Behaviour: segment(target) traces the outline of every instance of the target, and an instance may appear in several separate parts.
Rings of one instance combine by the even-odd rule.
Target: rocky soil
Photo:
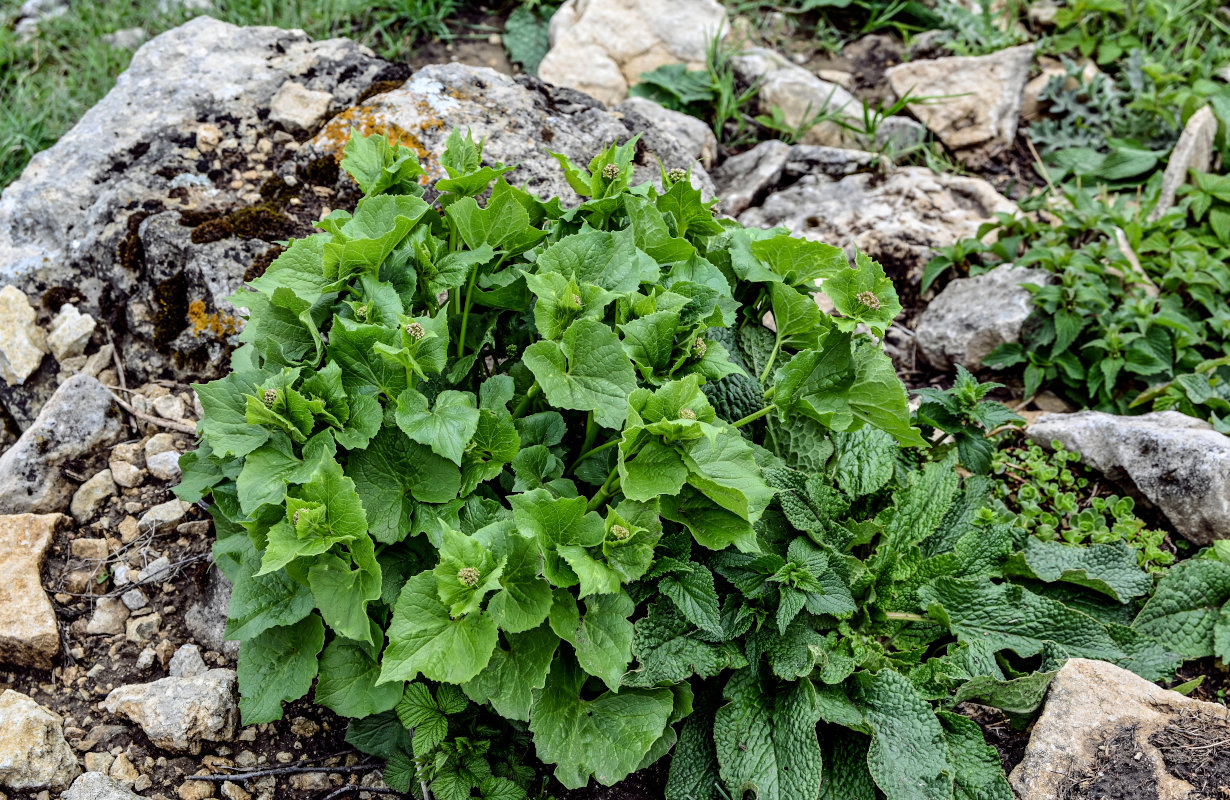
[[[717,0],[569,0],[552,24],[552,49],[537,78],[464,63],[398,66],[345,39],[313,42],[298,32],[230,26],[204,16],[144,44],[112,92],[0,196],[0,400],[4,426],[0,479],[0,796],[79,800],[336,797],[345,786],[383,788],[379,769],[344,743],[344,722],[305,702],[291,705],[280,723],[240,726],[235,692],[237,649],[224,635],[230,586],[212,563],[210,517],[170,494],[202,410],[189,384],[218,376],[243,324],[228,297],[329,210],[353,203],[356,189],[336,166],[351,131],[381,132],[416,149],[430,172],[450,130],[460,125],[486,141],[486,159],[519,165],[509,177],[542,195],[575,199],[547,149],[584,162],[605,143],[641,133],[637,176],[652,181],[660,167],[692,167],[694,182],[746,225],[786,227],[798,235],[864,251],[887,266],[908,309],[886,340],[907,382],[918,386],[1019,336],[1029,297],[1019,284],[1041,277],[1015,268],[950,283],[937,297],[917,291],[922,269],[935,250],[974,233],[983,221],[1017,209],[1006,195],[1012,142],[1036,67],[1030,46],[982,57],[899,60],[882,41],[854,42],[844,69],[814,69],[767,49],[740,56],[740,73],[762,81],[761,103],[799,119],[820,98],[861,114],[859,99],[897,94],[969,94],[960,103],[913,106],[884,129],[908,138],[928,128],[981,178],[897,166],[859,149],[840,125],[817,125],[797,145],[769,140],[740,153],[722,151],[705,124],[642,99],[627,100],[628,81],[662,63],[703,63],[707,35],[730,24]],[[1180,797],[1174,786],[1214,787],[1225,768],[1182,756],[1182,741],[1224,723],[1226,709],[1177,699],[1113,667],[1073,661],[1061,672],[1033,739],[1064,750],[1069,763],[1007,731],[1003,720],[969,708],[1004,754],[1022,797],[1124,797],[1102,783],[1100,762],[1131,751],[1121,784],[1159,786],[1157,797]],[[1174,530],[1199,544],[1230,536],[1230,441],[1196,421],[1164,413],[1126,421],[1101,414],[1058,414],[1038,418],[1028,436],[1084,452],[1090,465],[1155,505]],[[1090,705],[1088,689],[1067,690],[1069,673],[1090,671],[1114,702]],[[637,36],[608,37],[612,20]],[[1203,141],[1199,131],[1187,138],[1196,159]]]

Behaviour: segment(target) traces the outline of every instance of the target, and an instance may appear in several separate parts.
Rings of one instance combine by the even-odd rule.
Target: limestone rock
[[[1071,779],[1095,778],[1117,761],[1126,761],[1141,780],[1139,797],[1155,797],[1159,800],[1179,800],[1203,795],[1192,794],[1192,786],[1169,773],[1155,737],[1174,724],[1196,725],[1215,740],[1225,737],[1227,710],[1223,705],[1200,701],[1163,689],[1123,668],[1104,662],[1075,658],[1067,660],[1051,683],[1043,711],[1034,726],[1023,758],[1009,778],[1019,796],[1028,800],[1059,800]]]
[[[1002,265],[984,274],[950,281],[925,309],[916,328],[916,342],[923,356],[938,369],[948,372],[955,363],[976,371],[984,358],[1000,344],[1019,341],[1023,324],[1034,308],[1031,294],[1020,284],[1029,283],[1045,285],[1052,281],[1053,275],[1045,271]]]
[[[208,648],[233,657],[238,655],[239,641],[227,640],[225,635],[232,585],[219,569],[211,569],[202,600],[189,607],[184,618],[185,624],[195,641],[199,642]]]
[[[180,521],[191,506],[185,502],[177,499],[173,499],[148,509],[138,521],[139,529],[143,531],[170,526]]]
[[[732,58],[732,65],[741,81],[749,85],[757,83],[757,107],[760,113],[771,116],[778,110],[784,123],[796,128],[806,126],[820,115],[835,115],[857,123],[862,121],[863,104],[842,86],[824,80],[807,69],[794,64],[778,53],[762,48],[753,48]],[[801,138],[802,143],[837,147],[849,146],[854,140],[851,131],[830,120],[823,120],[808,127]]]
[[[861,150],[804,144],[797,144],[790,148],[784,169],[784,176],[789,179],[797,179],[806,175],[822,175],[829,178],[838,179],[872,167],[879,160],[875,154]]]
[[[97,602],[93,613],[86,627],[86,633],[90,635],[117,635],[125,632],[125,626],[131,613],[120,597],[100,597]]]
[[[796,235],[844,247],[852,257],[856,248],[881,262],[898,283],[898,291],[908,290],[911,281],[916,284],[935,249],[976,234],[978,226],[999,212],[1014,213],[1017,207],[981,179],[934,173],[923,167],[904,167],[883,174],[857,173],[836,180],[819,174],[805,174],[796,183],[767,197],[760,207],[749,209],[738,217],[743,225],[767,228],[782,225]]]
[[[748,151],[726,159],[713,174],[723,213],[738,215],[755,203],[758,198],[779,183],[791,148],[783,141],[771,139],[759,143]]]
[[[326,91],[317,91],[309,89],[297,81],[286,81],[271,99],[269,119],[273,122],[281,125],[293,132],[313,132],[327,117],[333,95]]]
[[[635,164],[634,182],[661,181],[658,160],[672,167],[685,167],[695,162],[675,138],[654,128],[638,129],[631,118],[617,117],[592,98],[572,90],[553,88],[530,76],[509,77],[493,70],[454,63],[424,67],[400,88],[375,96],[361,105],[335,116],[307,146],[315,153],[339,155],[356,125],[366,134],[381,132],[414,146],[432,179],[446,174],[436,161],[452,128],[471,129],[475,140],[485,138],[484,161],[518,166],[504,177],[510,182],[544,197],[560,196],[566,205],[574,205],[580,200],[570,188],[558,163],[547,151],[561,152],[583,165],[613,141],[625,141],[637,132],[644,133]],[[712,182],[703,167],[696,163],[692,171],[693,184],[712,195]]]
[[[898,97],[904,97],[907,92],[921,101],[908,103],[907,108],[949,147],[956,151],[976,147],[995,147],[1009,145],[1014,137],[1035,48],[1030,44],[1011,48],[984,56],[970,57],[951,57],[907,62],[890,68],[885,73],[891,87]],[[938,95],[960,95],[924,102],[920,99]]]
[[[266,27],[239,27],[202,16],[150,40],[135,53],[128,69],[118,77],[115,87],[52,147],[35,156],[22,175],[0,195],[0,283],[13,284],[33,296],[57,285],[74,289],[84,297],[77,309],[98,318],[105,294],[110,309],[136,298],[148,302],[162,277],[150,276],[140,263],[137,229],[150,212],[181,205],[171,192],[186,192],[202,205],[225,208],[247,205],[234,189],[216,188],[206,174],[211,169],[196,146],[198,128],[214,127],[228,158],[242,157],[241,142],[267,137],[273,124],[266,118],[274,96],[289,79],[312,91],[329,91],[340,108],[352,104],[387,64],[361,45],[341,38],[313,43],[303,32]],[[191,293],[205,278],[193,273],[183,276]],[[136,368],[132,345],[120,342],[130,368]]]
[[[140,486],[144,478],[144,471],[138,467],[128,462],[122,461],[111,461],[110,468],[114,482],[122,487],[129,488]]]
[[[1158,203],[1150,215],[1151,220],[1159,219],[1174,203],[1178,188],[1187,181],[1190,171],[1207,172],[1211,167],[1214,141],[1218,130],[1218,121],[1210,106],[1206,105],[1194,113],[1189,119],[1169,158],[1163,178],[1161,193]]]
[[[54,610],[43,588],[41,569],[46,552],[52,541],[57,526],[69,520],[59,514],[21,514],[0,517],[0,662],[50,670],[54,658],[59,651],[60,640]]]
[[[70,510],[75,520],[80,524],[84,524],[94,518],[100,508],[108,499],[116,494],[118,490],[110,469],[104,469],[97,473],[78,488],[71,501]]]
[[[179,464],[180,455],[176,450],[161,452],[147,458],[147,465],[150,475],[157,479],[170,482],[177,482],[182,474]]]
[[[1093,410],[1069,414],[1045,414],[1027,428],[1026,437],[1048,448],[1055,439],[1066,449],[1080,453],[1082,462],[1104,474],[1108,478],[1132,488],[1162,511],[1178,533],[1197,545],[1206,545],[1215,540],[1230,538],[1230,437],[1215,432],[1208,423],[1171,410],[1126,418]]]
[[[234,696],[237,675],[234,670],[213,669],[191,677],[168,677],[145,684],[136,684],[115,688],[102,704],[109,713],[124,717],[139,725],[156,745],[165,749],[184,751],[199,749],[201,741],[228,741],[234,736],[238,719],[238,710]]]
[[[187,644],[180,647],[172,656],[169,668],[170,675],[174,677],[189,678],[195,677],[208,671],[201,655],[200,648],[194,644]]]
[[[703,67],[708,43],[716,35],[725,33],[727,26],[725,7],[717,0],[567,0],[553,16],[549,30],[551,48],[539,66],[538,73],[543,80],[582,91],[609,105],[617,104],[626,97],[629,86],[638,82],[641,74],[669,64],[684,63],[693,68]]]
[[[122,428],[119,416],[109,393],[96,379],[79,373],[61,384],[34,422],[0,458],[0,512],[11,513],[59,511],[66,508],[75,488],[59,474],[62,465],[118,438]]]
[[[22,693],[6,689],[0,695],[0,785],[14,790],[51,789],[65,789],[80,772],[73,750],[64,738],[61,718]]]
[[[668,109],[648,98],[632,97],[619,104],[614,111],[632,117],[633,126],[641,130],[654,128],[675,138],[684,148],[690,162],[699,160],[706,169],[711,169],[718,152],[718,143],[713,131],[707,123],[693,116]],[[667,165],[668,170],[674,165]]]
[[[132,27],[117,30],[102,37],[103,41],[115,48],[125,50],[135,50],[148,39],[148,32],[143,27]]]
[[[45,334],[35,321],[36,315],[25,294],[13,285],[6,285],[0,292],[0,375],[10,386],[22,384],[39,366],[48,349]]]
[[[117,780],[97,772],[86,772],[79,776],[68,790],[61,795],[62,800],[140,800],[140,796],[134,793]]]
[[[94,318],[87,314],[81,314],[73,304],[66,304],[61,307],[59,312],[52,322],[47,342],[52,354],[59,363],[68,359],[83,355],[96,326]]]

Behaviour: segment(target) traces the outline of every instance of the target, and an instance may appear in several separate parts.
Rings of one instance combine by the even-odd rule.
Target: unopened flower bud
[[[667,178],[670,183],[677,183],[686,180],[687,176],[686,170],[679,168],[673,168],[667,174]]]
[[[679,418],[683,420],[696,420],[697,418],[695,412],[687,408],[682,408],[679,413]]]
[[[707,342],[701,337],[697,337],[694,341],[692,347],[693,352],[696,358],[704,358],[707,351]]]
[[[579,294],[573,293],[570,298],[571,303],[574,309],[581,309],[583,306],[582,299]]]
[[[267,389],[263,395],[263,402],[267,408],[272,408],[277,398],[277,393],[275,389]]]
[[[603,177],[608,180],[614,180],[620,176],[620,170],[618,166],[614,164],[608,164],[603,168],[602,173]]]
[[[420,340],[424,338],[426,331],[422,324],[418,322],[411,322],[405,325],[405,333],[416,340]]]
[[[616,539],[622,541],[628,539],[631,535],[629,530],[623,525],[616,524],[611,527],[610,534]]]
[[[881,302],[876,294],[870,291],[863,291],[856,295],[857,300],[864,306],[872,310],[879,310],[881,306]]]
[[[470,588],[474,588],[478,585],[480,578],[480,574],[479,570],[473,567],[464,567],[458,571],[458,578],[461,583]]]
[[[366,320],[369,314],[369,307],[365,304],[358,306],[355,310],[356,319],[361,321]]]
[[[294,513],[292,517],[292,524],[297,526],[299,521],[300,515],[302,509],[297,509]]]

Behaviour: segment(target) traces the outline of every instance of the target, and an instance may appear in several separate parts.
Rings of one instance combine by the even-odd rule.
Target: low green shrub
[[[269,722],[315,685],[315,701],[352,720],[350,742],[387,760],[388,784],[441,798],[518,798],[540,790],[535,764],[547,764],[564,787],[615,783],[671,753],[667,798],[801,798],[1012,797],[996,756],[975,723],[950,711],[964,699],[1028,714],[1040,701],[1051,672],[1067,655],[1109,659],[1154,680],[1173,674],[1178,658],[1129,625],[1133,604],[1152,587],[1130,550],[1047,542],[985,516],[990,479],[960,480],[953,452],[928,462],[901,383],[877,339],[902,308],[880,265],[860,254],[853,269],[840,249],[718,219],[682,170],[662,170],[661,185],[629,186],[636,141],[609,148],[583,168],[557,155],[580,206],[541,200],[504,182],[505,166],[483,166],[481,145],[454,132],[439,163],[446,172],[424,201],[421,167],[411,150],[354,135],[342,163],[366,194],[354,212],[334,211],[233,300],[250,312],[229,376],[201,387],[200,450],[183,458],[182,499],[212,503],[218,564],[234,583],[226,637],[242,641],[238,668],[244,724]],[[838,313],[823,314],[811,296],[818,278]]]

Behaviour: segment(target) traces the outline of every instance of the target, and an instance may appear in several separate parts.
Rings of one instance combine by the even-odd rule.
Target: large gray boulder
[[[1093,411],[1066,414],[1045,414],[1026,429],[1027,438],[1046,447],[1056,440],[1066,449],[1081,454],[1082,462],[1099,471],[1112,480],[1136,489],[1144,498],[1162,511],[1176,531],[1195,544],[1206,545],[1217,539],[1230,538],[1230,438],[1213,430],[1208,423],[1173,411],[1155,412],[1135,417],[1126,417]]]
[[[806,174],[794,184],[768,196],[760,207],[750,208],[737,218],[746,226],[768,227],[785,226],[795,235],[844,247],[850,254],[859,249],[881,262],[898,283],[898,292],[907,291],[911,281],[916,284],[935,249],[975,235],[979,226],[999,212],[1015,213],[1017,207],[982,179],[935,173],[923,167],[903,167],[883,173],[862,172],[835,179],[818,173]]]
[[[334,117],[308,145],[312,154],[339,155],[355,128],[366,134],[382,132],[416,149],[431,178],[445,176],[437,161],[453,128],[470,131],[475,139],[485,139],[484,162],[517,166],[505,179],[545,198],[560,196],[566,205],[579,202],[552,152],[562,153],[582,167],[608,145],[640,133],[644,135],[635,160],[635,182],[660,180],[659,158],[666,169],[692,167],[692,183],[711,196],[714,184],[688,147],[656,127],[638,128],[632,115],[625,116],[607,111],[600,101],[578,91],[551,86],[531,76],[510,77],[491,69],[454,63],[423,67],[399,88],[375,96],[360,105]]]
[[[61,474],[61,468],[68,462],[88,454],[96,448],[115,443],[122,429],[118,406],[114,406],[110,392],[95,379],[85,374],[78,374],[61,384],[34,422],[0,458],[0,513],[6,514],[59,512],[66,510],[77,487]]]
[[[1003,265],[981,275],[951,280],[925,309],[916,328],[916,342],[923,356],[937,369],[948,371],[956,363],[972,370],[977,369],[988,354],[1001,344],[1019,341],[1023,324],[1033,310],[1032,295],[1021,284],[1047,285],[1054,277],[1046,271]]]
[[[143,218],[160,209],[240,203],[236,190],[230,189],[233,173],[256,168],[264,159],[253,161],[245,145],[268,133],[272,125],[265,120],[275,94],[290,80],[330,94],[336,110],[351,105],[386,64],[365,47],[344,39],[313,42],[302,32],[266,27],[243,28],[201,16],[142,45],[114,88],[51,148],[35,156],[24,173],[0,195],[0,281],[16,284],[29,293],[62,287],[82,293],[89,312],[109,311],[138,289],[146,277],[130,236]]]

